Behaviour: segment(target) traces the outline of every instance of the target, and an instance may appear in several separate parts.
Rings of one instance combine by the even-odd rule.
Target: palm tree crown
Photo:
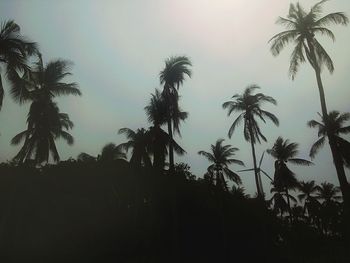
[[[298,143],[293,143],[288,140],[284,140],[282,137],[278,137],[274,144],[272,148],[267,150],[267,153],[271,155],[275,160],[276,158],[275,165],[275,170],[274,183],[275,187],[282,189],[292,189],[298,186],[298,182],[296,178],[294,173],[287,167],[287,162],[298,165],[304,165],[308,166],[313,163],[309,161],[304,159],[299,158],[295,158],[298,154]]]
[[[3,63],[6,67],[6,72],[9,80],[11,84],[12,84],[12,80],[18,78],[18,73],[20,72],[24,73],[29,71],[29,68],[27,64],[27,60],[28,56],[32,55],[37,52],[37,47],[36,43],[30,42],[20,34],[20,27],[12,20],[2,22],[0,30],[0,67]],[[2,83],[1,74],[0,77],[0,110],[3,102],[4,95],[4,91]],[[10,94],[16,93],[16,87],[12,85]]]
[[[328,0],[323,0],[312,6],[309,12],[306,12],[300,4],[291,4],[287,18],[279,17],[277,23],[284,26],[288,29],[276,35],[269,41],[272,42],[271,49],[273,55],[277,56],[286,45],[292,42],[296,44],[292,53],[289,71],[290,76],[294,79],[301,63],[305,63],[306,58],[315,70],[320,70],[324,64],[331,73],[335,69],[332,60],[326,51],[315,37],[317,34],[321,35],[325,35],[329,37],[334,41],[335,37],[331,30],[328,29],[327,26],[333,24],[347,25],[349,21],[346,15],[341,12],[332,13],[322,16],[322,5]]]
[[[118,131],[119,134],[125,134],[125,135],[128,140],[126,143],[121,143],[123,144],[118,145],[118,148],[126,150],[127,153],[130,148],[132,148],[132,155],[130,161],[130,163],[135,165],[137,166],[141,166],[143,162],[144,166],[151,167],[150,152],[149,153],[150,140],[149,133],[144,128],[138,129],[135,132],[131,129],[127,128],[123,128]]]
[[[234,131],[237,126],[244,120],[243,127],[244,125],[244,136],[247,141],[252,141],[253,143],[260,142],[260,139],[267,141],[266,137],[262,133],[256,119],[257,117],[266,123],[265,118],[270,119],[275,125],[279,125],[278,118],[273,114],[265,110],[261,109],[262,104],[266,102],[276,105],[277,103],[275,99],[262,93],[253,94],[253,90],[254,91],[261,88],[256,85],[252,85],[247,87],[242,95],[236,94],[231,98],[234,100],[226,102],[222,105],[224,109],[228,109],[228,116],[235,112],[241,112],[235,120],[231,126],[228,133],[229,138],[231,138]]]
[[[341,135],[345,135],[350,133],[350,126],[344,126],[345,122],[350,121],[350,113],[341,113],[337,111],[331,111],[328,115],[328,133],[332,135],[335,139],[338,150],[341,155],[344,164],[349,167],[350,165],[350,143],[346,140],[341,137]],[[327,134],[327,130],[325,124],[324,118],[320,114],[321,121],[312,120],[308,122],[308,126],[312,128],[318,128],[318,135],[319,139],[313,144],[310,150],[310,157],[314,158],[320,149],[324,144],[326,139]]]
[[[232,158],[239,149],[231,146],[232,145],[223,145],[224,139],[218,139],[215,144],[216,145],[211,145],[211,152],[199,151],[198,154],[204,156],[208,161],[212,163],[208,168],[208,172],[209,171],[216,176],[216,185],[224,186],[227,189],[226,183],[223,176],[224,175],[230,180],[237,184],[241,184],[241,179],[236,173],[229,169],[229,165],[234,163],[240,165],[245,165],[242,161]]]

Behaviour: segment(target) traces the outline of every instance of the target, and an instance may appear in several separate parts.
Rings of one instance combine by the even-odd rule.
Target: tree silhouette
[[[313,181],[303,182],[305,181],[299,182],[298,187],[297,187],[300,192],[298,195],[298,199],[302,202],[303,200],[304,204],[303,210],[304,214],[308,211],[309,216],[312,216],[319,205],[315,195],[318,191],[318,187],[315,183],[315,181],[311,180]]]
[[[27,64],[27,60],[28,56],[32,55],[37,51],[37,47],[36,43],[30,42],[24,37],[20,33],[20,27],[12,20],[5,21],[1,24],[0,33],[0,71],[1,73],[1,65],[5,65],[6,71],[7,76],[11,84],[16,81],[19,77],[19,73],[27,74],[30,69]],[[0,73],[0,110],[1,110],[4,96],[4,92],[1,75]],[[18,91],[18,86],[16,85],[11,85],[10,92],[16,100]]]
[[[239,149],[231,146],[232,145],[222,145],[225,139],[218,139],[215,144],[216,145],[211,145],[211,152],[199,151],[198,154],[204,156],[208,161],[212,163],[207,169],[215,176],[215,181],[217,186],[222,188],[228,190],[226,182],[224,178],[224,175],[230,180],[237,184],[241,184],[241,180],[238,174],[229,169],[228,165],[232,164],[245,165],[242,161],[232,158]]]
[[[173,143],[172,145],[173,137],[173,129],[177,129],[172,125],[176,126],[173,119],[174,109],[178,108],[178,93],[177,91],[184,81],[186,76],[191,77],[191,71],[188,67],[192,66],[191,62],[188,57],[184,56],[174,56],[176,57],[171,57],[166,60],[164,69],[160,73],[160,83],[164,85],[163,91],[162,93],[166,102],[167,107],[166,116],[168,129],[168,133],[171,139],[169,142],[169,157],[170,171],[174,172],[174,164]]]
[[[53,100],[56,96],[67,95],[82,95],[76,83],[66,83],[62,82],[65,77],[72,74],[69,71],[70,62],[62,60],[58,60],[50,62],[44,67],[40,53],[39,59],[34,68],[33,71],[29,71],[20,78],[17,78],[13,83],[17,87],[16,92],[11,94],[20,102],[32,101],[27,119],[27,129],[14,137],[10,143],[16,145],[24,140],[23,146],[15,158],[17,161],[22,162],[29,159],[33,156],[36,163],[48,162],[50,153],[56,163],[60,158],[54,141],[59,138],[63,138],[69,145],[73,144],[73,137],[67,131],[73,128],[73,124],[70,120],[68,114],[60,113],[59,108]]]
[[[275,164],[274,184],[275,188],[284,190],[286,194],[290,216],[292,216],[291,211],[290,200],[288,190],[297,188],[299,184],[297,179],[295,178],[295,174],[287,167],[287,162],[298,165],[304,165],[308,166],[313,163],[305,159],[295,158],[298,153],[298,143],[290,143],[288,139],[284,140],[282,137],[278,137],[274,144],[272,148],[267,150],[267,153],[271,155],[275,160],[276,158]]]
[[[290,199],[294,201],[296,204],[297,200],[282,188],[273,187],[270,192],[274,194],[268,202],[269,205],[272,206],[273,211],[277,214],[279,214],[281,219],[283,219],[283,214],[288,211],[291,218]],[[286,196],[287,202],[285,199]]]
[[[132,154],[130,159],[130,163],[138,167],[140,167],[143,163],[147,168],[152,166],[149,149],[150,143],[150,137],[148,132],[144,128],[138,129],[134,131],[128,128],[123,128],[118,131],[119,134],[124,134],[128,140],[127,142],[122,144],[118,145],[118,148],[126,150],[127,153],[131,147],[132,149]]]
[[[278,17],[277,23],[285,26],[288,30],[282,32],[274,36],[269,42],[272,42],[271,49],[273,55],[277,56],[286,45],[292,42],[296,44],[292,53],[291,58],[289,72],[293,80],[301,63],[308,61],[315,71],[319,93],[323,118],[327,127],[328,114],[323,86],[321,76],[321,72],[324,65],[332,73],[334,70],[334,65],[329,55],[316,38],[316,34],[325,35],[335,41],[335,37],[331,30],[326,27],[331,24],[338,25],[347,25],[349,21],[347,16],[341,12],[331,13],[322,17],[322,6],[327,0],[323,0],[312,6],[309,12],[306,12],[298,2],[296,5],[291,4],[287,18]],[[343,195],[350,203],[350,196],[349,189],[345,173],[342,164],[341,156],[337,149],[337,141],[326,128],[326,133],[329,139],[329,143],[331,148],[332,154]]]
[[[350,133],[350,126],[344,126],[345,122],[350,120],[350,113],[342,113],[342,114],[337,111],[331,111],[328,115],[328,133],[332,135],[336,142],[337,150],[340,154],[342,159],[342,163],[349,167],[350,165],[350,144],[348,141],[341,137],[341,135],[345,135]],[[310,150],[310,157],[314,158],[320,149],[324,145],[326,138],[327,132],[324,119],[320,114],[321,121],[312,120],[308,122],[308,126],[312,128],[318,128],[318,135],[319,139],[314,143]]]
[[[66,131],[73,128],[73,124],[70,120],[68,115],[64,113],[60,113],[56,104],[51,101],[38,100],[32,103],[29,112],[27,120],[27,129],[18,134],[11,140],[11,144],[17,145],[24,141],[23,145],[18,153],[14,158],[17,162],[21,163],[27,160],[34,160],[35,164],[39,164],[45,162],[49,162],[49,156],[52,155],[53,161],[58,162],[60,159],[58,151],[55,144],[55,139],[62,138],[70,145],[72,145],[74,141],[73,137]]]
[[[256,85],[252,85],[247,87],[242,95],[236,94],[232,97],[233,101],[227,101],[222,105],[224,109],[228,109],[228,116],[235,112],[240,112],[240,113],[231,126],[228,133],[229,138],[231,138],[234,131],[237,126],[243,121],[244,128],[243,131],[244,137],[251,145],[253,160],[255,176],[258,198],[263,199],[263,191],[261,181],[260,174],[257,168],[256,156],[255,151],[255,146],[256,142],[267,141],[266,137],[262,133],[258,124],[256,118],[260,118],[264,123],[266,118],[270,119],[275,125],[279,125],[279,121],[275,115],[265,110],[261,109],[262,103],[268,102],[276,105],[277,103],[275,99],[262,93],[252,94],[257,89],[261,89]]]
[[[160,92],[156,89],[155,93],[152,96],[149,103],[145,108],[146,113],[149,122],[153,124],[153,125],[149,130],[150,141],[151,140],[149,149],[153,154],[153,166],[157,169],[163,169],[165,164],[165,159],[168,153],[167,147],[171,139],[168,133],[167,133],[160,127],[167,123],[167,106],[164,98]],[[176,107],[174,110],[172,119],[174,124],[174,128],[179,129],[179,123],[187,118],[187,112],[182,112],[180,108]],[[172,143],[174,151],[179,155],[183,155],[186,151],[178,145],[174,139],[172,139]]]

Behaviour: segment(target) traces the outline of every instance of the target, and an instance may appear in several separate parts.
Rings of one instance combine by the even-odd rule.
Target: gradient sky
[[[231,139],[227,139],[227,132],[235,116],[228,117],[220,105],[236,93],[241,93],[248,84],[260,84],[263,93],[273,96],[279,102],[277,107],[268,105],[264,107],[278,116],[281,123],[279,127],[269,124],[260,126],[270,142],[257,146],[257,156],[273,145],[274,140],[280,135],[300,144],[300,157],[307,158],[309,149],[317,136],[316,131],[308,128],[305,123],[316,116],[320,109],[319,97],[314,73],[309,65],[302,66],[296,80],[292,81],[288,76],[289,58],[292,49],[287,47],[277,59],[270,54],[268,40],[284,28],[274,24],[278,16],[287,16],[290,0],[146,0],[93,1],[63,0],[59,1],[39,0],[0,0],[0,20],[13,19],[21,26],[21,33],[39,43],[45,62],[59,58],[68,59],[74,62],[73,75],[69,80],[79,82],[83,97],[65,97],[57,99],[61,112],[68,112],[75,125],[72,133],[76,140],[72,147],[58,141],[58,147],[62,160],[76,156],[82,151],[96,155],[107,142],[122,143],[125,137],[117,134],[118,128],[127,127],[134,129],[149,126],[143,109],[155,88],[160,88],[158,76],[164,65],[164,60],[171,55],[188,55],[193,63],[193,77],[185,82],[180,91],[182,108],[190,113],[189,117],[182,127],[182,138],[175,138],[187,150],[187,155],[175,160],[189,163],[194,173],[199,176],[203,175],[208,165],[207,161],[196,153],[200,150],[209,150],[210,145],[220,138],[240,149],[236,157],[245,162],[247,167],[253,167],[249,144],[243,138],[242,127],[239,127]],[[324,38],[319,38],[333,59],[335,66],[334,75],[323,74],[325,89],[329,110],[350,111],[349,71],[350,65],[350,27],[331,27],[337,38],[336,43]],[[21,107],[13,102],[7,94],[0,116],[0,161],[10,160],[21,147],[10,146],[12,136],[25,129],[28,104]],[[328,145],[316,157],[313,167],[291,167],[300,180],[327,181],[338,184]],[[350,2],[346,0],[334,0],[325,4],[325,12],[343,11],[350,15]],[[249,193],[255,193],[254,173],[245,173],[241,175],[244,185]],[[261,165],[264,170],[273,176],[273,160],[267,155]],[[308,8],[317,1],[301,0],[301,4]],[[264,179],[265,191],[270,183]],[[233,170],[241,169],[233,166]],[[8,85],[4,83],[6,91]]]

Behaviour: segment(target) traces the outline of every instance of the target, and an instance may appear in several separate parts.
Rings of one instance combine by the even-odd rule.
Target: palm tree
[[[32,101],[27,120],[27,130],[20,133],[13,138],[12,143],[16,145],[25,140],[22,148],[15,158],[21,162],[30,159],[34,154],[36,163],[48,162],[50,151],[54,161],[59,161],[59,155],[53,140],[61,137],[66,140],[70,146],[73,142],[73,138],[67,131],[73,127],[73,123],[69,120],[69,116],[64,113],[60,113],[59,108],[53,100],[56,96],[67,95],[71,94],[76,95],[82,95],[76,83],[64,83],[63,81],[66,76],[71,75],[69,71],[70,62],[62,60],[58,60],[50,62],[44,67],[40,53],[39,59],[32,71],[26,73],[21,77],[16,78],[12,83],[17,87],[12,95],[21,103],[28,101]]]
[[[315,142],[311,148],[310,152],[310,156],[314,158],[318,151],[324,144],[327,136],[331,147],[334,162],[337,169],[339,182],[340,182],[340,186],[344,200],[349,205],[350,203],[347,201],[350,196],[348,196],[350,189],[349,185],[347,181],[346,177],[340,176],[339,175],[345,174],[344,164],[349,167],[350,165],[350,143],[346,140],[340,136],[350,133],[350,126],[344,126],[344,123],[350,119],[350,113],[345,113],[341,114],[337,111],[332,111],[328,113],[327,121],[327,127],[326,124],[325,118],[321,116],[321,121],[312,120],[308,122],[308,126],[312,128],[318,128],[318,135],[320,138]],[[331,139],[336,144],[332,146]]]
[[[350,165],[350,144],[348,141],[341,137],[341,135],[345,135],[350,133],[350,126],[344,126],[346,121],[350,120],[350,113],[343,113],[341,114],[337,111],[331,111],[328,115],[328,129],[330,134],[334,137],[337,144],[337,152],[339,152],[342,158],[342,163],[349,167]],[[324,120],[320,114],[321,121],[312,120],[308,122],[308,126],[312,128],[318,128],[318,135],[319,139],[314,143],[310,150],[310,157],[314,158],[318,152],[320,148],[324,145],[326,139],[327,133]]]
[[[267,141],[266,137],[262,134],[256,118],[258,118],[265,122],[265,117],[272,121],[275,125],[279,126],[279,121],[275,115],[265,110],[261,109],[262,104],[266,102],[276,105],[277,103],[275,99],[262,93],[252,94],[257,89],[261,89],[256,85],[252,85],[247,87],[242,95],[236,94],[232,97],[233,101],[227,101],[222,105],[224,109],[228,108],[228,116],[233,112],[240,112],[240,113],[231,126],[228,133],[229,138],[231,138],[234,131],[237,126],[243,121],[244,129],[243,131],[246,141],[250,142],[252,151],[254,168],[258,197],[259,198],[263,199],[263,191],[261,181],[260,174],[257,168],[256,156],[255,151],[255,146],[256,142],[261,143],[261,139],[266,142]]]
[[[64,113],[60,113],[56,104],[50,101],[34,101],[31,105],[27,120],[27,129],[18,134],[11,140],[11,144],[16,145],[24,141],[24,143],[18,154],[13,159],[20,163],[29,160],[34,160],[35,164],[40,164],[44,162],[48,163],[50,154],[55,162],[59,162],[60,158],[55,143],[56,139],[61,138],[65,140],[69,145],[73,145],[74,139],[67,131],[73,128],[73,124],[70,120],[68,115]]]
[[[212,163],[207,169],[215,176],[216,185],[222,187],[228,191],[226,182],[224,178],[224,175],[230,180],[237,184],[241,184],[241,180],[238,174],[229,169],[228,165],[232,164],[245,165],[242,161],[232,158],[239,149],[231,146],[232,145],[222,145],[225,139],[218,139],[215,144],[216,145],[211,145],[211,152],[199,151],[198,154],[204,156],[208,161]]]
[[[165,164],[165,158],[168,153],[167,147],[171,138],[161,127],[163,125],[167,122],[166,116],[167,106],[164,98],[157,88],[155,92],[152,96],[149,103],[145,108],[146,113],[149,122],[154,125],[149,129],[149,133],[151,141],[150,150],[153,154],[153,166],[157,169],[163,169]],[[174,126],[179,132],[179,123],[187,118],[187,112],[183,112],[177,107],[173,115],[173,120]],[[178,145],[174,139],[172,139],[172,143],[174,151],[179,155],[183,155],[186,151]]]
[[[173,131],[172,122],[174,111],[178,106],[178,93],[177,91],[184,81],[186,76],[191,77],[191,71],[188,67],[192,66],[191,62],[188,57],[184,56],[174,56],[176,57],[171,57],[166,60],[164,69],[160,73],[160,83],[164,85],[163,92],[162,91],[167,106],[166,117],[168,129],[168,133],[171,139],[169,142],[169,157],[170,171],[174,172],[174,161],[173,146],[172,142],[173,138]]]
[[[318,187],[317,188],[318,192],[317,194],[317,198],[323,200],[323,205],[329,204],[335,202],[339,202],[342,198],[338,195],[340,191],[339,188],[330,183],[326,182],[324,182]]]
[[[276,214],[280,214],[280,218],[282,219],[283,218],[283,214],[287,211],[289,211],[289,214],[291,218],[290,199],[294,201],[296,204],[297,200],[294,197],[287,192],[280,188],[273,187],[272,189],[271,187],[271,193],[274,193],[270,200],[268,202],[271,207],[273,204],[273,209]],[[285,200],[285,196],[286,197],[288,201]]]
[[[329,231],[331,227],[339,222],[340,209],[340,201],[342,200],[341,196],[337,195],[340,193],[340,189],[332,184],[330,183],[324,182],[318,187],[318,191],[317,196],[318,199],[323,200],[320,213],[322,220],[323,229],[325,233],[329,232]]]
[[[307,13],[298,2],[296,5],[291,4],[287,18],[280,17],[276,22],[284,26],[288,29],[276,35],[270,40],[272,43],[271,50],[273,55],[277,56],[286,45],[291,42],[296,43],[291,58],[289,72],[293,80],[301,63],[308,61],[315,71],[318,87],[322,112],[322,117],[325,121],[327,127],[328,123],[328,114],[323,86],[321,76],[322,67],[325,65],[331,74],[334,70],[334,65],[329,55],[316,38],[316,34],[325,35],[335,41],[335,37],[331,30],[326,27],[331,24],[340,25],[347,25],[349,21],[348,17],[344,13],[340,12],[332,13],[322,16],[322,6],[327,0],[323,0],[315,4]],[[350,195],[345,173],[343,168],[340,154],[337,151],[337,143],[331,132],[326,129],[326,133],[328,137],[338,177],[344,198],[350,201]]]
[[[113,143],[107,143],[102,149],[100,154],[96,157],[93,156],[84,152],[80,153],[77,158],[78,161],[85,162],[91,162],[95,161],[106,162],[117,160],[124,160],[126,159],[126,155],[122,150],[121,148],[117,146]]]
[[[275,172],[273,185],[278,189],[282,189],[285,191],[287,198],[289,210],[291,212],[290,200],[289,197],[288,190],[297,188],[299,184],[297,179],[295,178],[295,174],[287,167],[287,162],[298,165],[304,165],[308,166],[313,163],[309,161],[304,159],[294,157],[298,155],[298,143],[290,143],[288,139],[284,140],[282,137],[278,137],[273,146],[272,149],[268,149],[267,152],[269,154],[275,159]]]
[[[300,192],[300,194],[298,194],[298,198],[301,202],[304,201],[304,205],[303,209],[305,215],[307,209],[309,216],[310,216],[318,205],[314,205],[318,203],[318,202],[315,195],[318,190],[318,186],[314,183],[316,182],[312,180],[313,181],[303,182],[305,181],[299,182],[298,189]]]
[[[5,65],[7,75],[10,83],[19,77],[18,73],[24,73],[29,71],[29,66],[26,64],[28,56],[32,55],[37,52],[37,48],[36,43],[28,42],[20,33],[20,27],[12,20],[2,22],[0,30],[0,72],[1,72],[1,64]],[[1,73],[0,75],[0,111],[2,106],[4,95],[4,91],[1,77]],[[18,93],[16,85],[12,85],[10,92],[13,95]]]
[[[126,150],[127,153],[131,147],[132,149],[132,155],[130,161],[130,163],[138,167],[142,165],[142,162],[147,168],[152,166],[151,162],[149,149],[150,145],[150,137],[148,131],[143,128],[134,131],[128,128],[123,128],[118,131],[119,134],[125,134],[128,141],[119,145],[118,144],[118,148]]]

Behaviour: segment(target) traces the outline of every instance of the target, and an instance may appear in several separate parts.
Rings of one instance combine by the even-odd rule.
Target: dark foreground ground
[[[180,175],[176,177],[158,173],[151,170],[129,168],[129,164],[122,162],[108,164],[86,163],[68,163],[46,168],[40,172],[32,168],[24,167],[15,168],[4,165],[0,166],[0,262],[76,262],[242,262],[350,262],[350,250],[347,242],[339,238],[328,238],[321,236],[312,229],[302,225],[296,225],[292,228],[283,226],[273,214],[263,208],[253,199],[240,199],[222,191],[218,191],[204,182],[187,180]]]

